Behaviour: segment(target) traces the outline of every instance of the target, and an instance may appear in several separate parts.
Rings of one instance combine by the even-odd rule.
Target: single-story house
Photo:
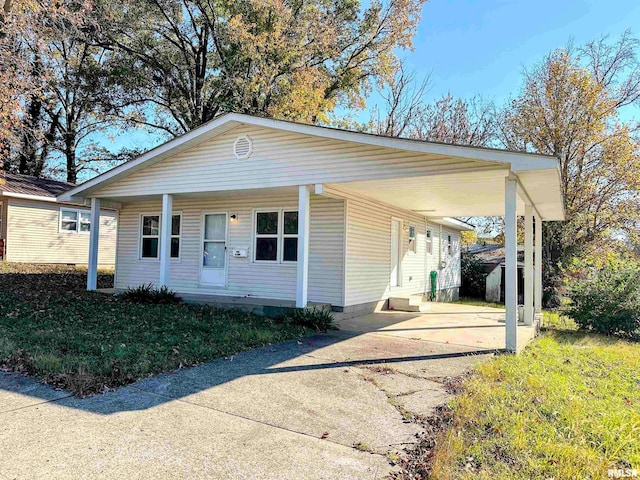
[[[329,304],[337,311],[365,312],[392,296],[429,292],[431,271],[436,271],[440,299],[454,299],[460,284],[460,230],[468,227],[455,216],[506,215],[507,348],[515,349],[517,296],[515,278],[516,214],[522,211],[533,229],[533,221],[565,219],[558,162],[555,157],[388,137],[232,113],[217,118],[138,157],[58,196],[59,201],[90,204],[93,219],[103,207],[116,208],[119,214],[115,277],[116,289],[152,282],[190,296],[278,299],[300,308],[311,302]],[[99,248],[98,230],[91,230],[88,289],[96,289],[96,254]],[[529,318],[533,321],[534,295],[524,292],[531,305]],[[533,236],[527,247],[533,259]],[[542,282],[537,268],[535,282]]]
[[[504,303],[505,299],[505,249],[503,245],[472,245],[467,252],[463,252],[463,255],[472,255],[482,263],[483,271],[486,275],[485,280],[485,300],[491,302],[500,303]],[[518,260],[517,264],[518,272],[518,304],[524,304],[524,245],[518,245]]]
[[[87,264],[89,256],[89,242],[91,226],[90,210],[81,204],[67,202],[63,203],[57,202],[56,197],[76,186],[69,183],[0,171],[0,259],[10,262],[54,264]],[[98,260],[101,265],[114,265],[117,224],[117,210],[106,209],[101,212],[100,221],[100,246]]]

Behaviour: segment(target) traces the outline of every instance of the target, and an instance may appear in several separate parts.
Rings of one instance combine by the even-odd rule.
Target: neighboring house
[[[472,245],[467,252],[463,252],[463,255],[472,255],[482,262],[483,271],[486,275],[485,282],[485,300],[491,302],[500,303],[504,303],[505,295],[505,249],[503,245]],[[518,245],[518,304],[524,304],[524,245]]]
[[[74,187],[74,184],[47,179],[5,172],[0,172],[0,258],[8,262],[78,264],[87,264],[89,247],[90,210],[82,205],[74,203],[58,203],[55,197]],[[99,264],[112,266],[115,262],[115,253],[117,218],[117,211],[104,209],[101,214]]]
[[[192,296],[276,299],[302,308],[310,302],[328,303],[340,311],[368,311],[391,296],[429,292],[429,272],[437,270],[440,299],[455,299],[460,285],[460,231],[469,227],[453,217],[506,214],[508,252],[512,250],[517,211],[537,221],[564,219],[558,159],[552,157],[380,136],[238,114],[227,114],[105,173],[57,197],[61,202],[90,202],[94,213],[106,206],[120,210],[114,286],[121,288],[152,282]],[[93,232],[89,266],[88,289],[96,289],[94,255],[100,242]],[[507,326],[515,329],[515,296],[508,290]],[[507,279],[512,279],[512,256],[507,257]]]

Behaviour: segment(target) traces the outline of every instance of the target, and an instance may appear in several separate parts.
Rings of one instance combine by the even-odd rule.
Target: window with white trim
[[[157,214],[141,214],[140,251],[140,259],[159,259],[160,243],[161,234],[160,236],[161,215]],[[176,259],[180,257],[181,231],[181,214],[172,214],[171,230],[170,257]]]
[[[431,230],[430,228],[426,230],[426,250],[428,254],[432,254],[433,250],[432,251],[433,246],[432,229]]]
[[[62,207],[60,210],[60,214],[59,231],[67,233],[89,233],[91,226],[91,216],[90,212],[85,210]]]
[[[297,262],[298,242],[298,211],[283,211],[283,247],[282,262]]]
[[[297,261],[298,237],[298,211],[287,209],[272,209],[268,210],[259,210],[255,212],[254,223],[254,252],[253,259],[257,262],[289,263]]]
[[[414,225],[410,225],[409,228],[409,251],[413,253],[417,253],[417,250],[416,227]]]

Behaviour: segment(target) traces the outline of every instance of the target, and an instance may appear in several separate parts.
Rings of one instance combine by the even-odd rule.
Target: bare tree
[[[382,109],[375,105],[372,112],[370,129],[376,134],[401,137],[406,133],[421,116],[425,98],[429,90],[430,80],[430,74],[424,76],[421,80],[417,80],[415,71],[408,71],[401,62],[391,79],[380,93],[384,101]]]
[[[495,125],[494,108],[492,104],[477,96],[469,100],[456,99],[449,93],[431,104],[426,105],[421,111],[419,116],[413,123],[409,136],[423,140],[434,141],[461,145],[488,146],[495,141]]]

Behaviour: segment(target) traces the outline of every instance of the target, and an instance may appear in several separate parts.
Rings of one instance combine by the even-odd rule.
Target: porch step
[[[398,296],[390,297],[388,307],[389,310],[410,312],[427,312],[431,307],[429,303],[423,301],[423,295],[404,295],[402,296]]]

